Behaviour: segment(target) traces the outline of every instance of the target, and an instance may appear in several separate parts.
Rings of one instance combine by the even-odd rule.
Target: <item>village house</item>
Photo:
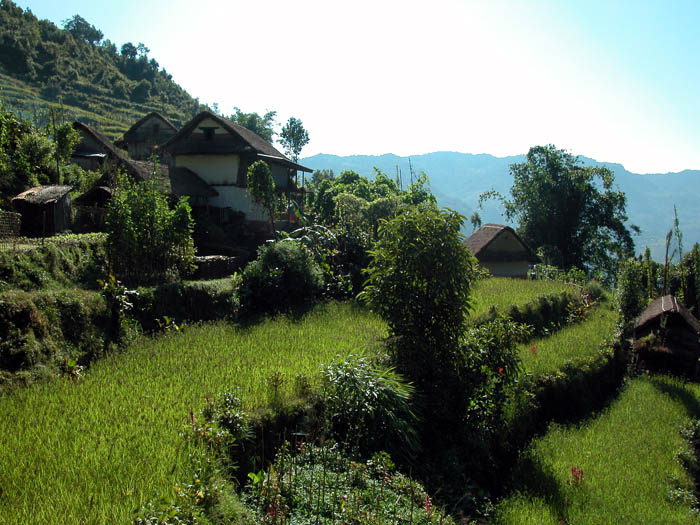
[[[269,221],[265,211],[252,201],[247,188],[247,170],[255,161],[263,160],[270,166],[278,195],[301,203],[303,189],[298,186],[297,171],[309,173],[313,171],[290,160],[266,141],[250,130],[210,112],[204,111],[196,116],[161,147],[169,155],[169,171],[178,175],[184,183],[195,176],[217,193],[206,198],[206,204],[210,215],[218,224],[225,225],[234,220],[236,216],[243,215],[247,229],[265,233],[269,228]]]
[[[129,158],[137,160],[148,160],[153,155],[158,153],[158,147],[174,136],[177,132],[177,128],[161,114],[156,112],[151,112],[132,125],[124,134],[121,138],[114,142],[115,146],[128,152]]]
[[[513,229],[505,225],[493,224],[487,224],[482,226],[465,240],[465,245],[475,256],[481,266],[487,269],[493,276],[526,278],[530,265],[539,263],[540,259],[532,250],[517,234]]]
[[[26,236],[46,236],[65,231],[71,228],[71,205],[70,196],[71,186],[52,185],[33,187],[21,193],[12,199],[13,208],[22,216],[20,234]]]
[[[639,315],[635,321],[633,338],[635,355],[639,365],[646,369],[671,371],[677,373],[681,373],[693,377],[697,377],[700,354],[700,322],[672,295],[666,295],[656,299]]]

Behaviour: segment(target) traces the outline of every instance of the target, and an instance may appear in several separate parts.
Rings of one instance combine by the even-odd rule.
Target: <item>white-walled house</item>
[[[222,223],[226,223],[227,211],[244,213],[247,224],[265,230],[269,220],[264,210],[252,201],[246,186],[247,172],[250,165],[259,160],[263,160],[270,166],[278,194],[293,195],[300,194],[302,190],[297,186],[297,171],[308,172],[313,171],[292,161],[255,133],[235,123],[205,110],[197,115],[161,147],[170,157],[171,171],[176,170],[180,173],[192,173],[212,188],[216,194],[207,198],[206,206],[219,210],[218,217]]]

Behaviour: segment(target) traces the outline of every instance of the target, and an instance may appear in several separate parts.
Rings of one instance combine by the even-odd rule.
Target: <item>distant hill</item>
[[[641,175],[629,172],[620,164],[598,162],[593,159],[580,157],[586,165],[605,165],[614,172],[616,185],[627,194],[627,210],[630,222],[642,228],[642,234],[634,237],[638,253],[648,246],[657,261],[664,258],[665,235],[672,226],[674,203],[678,210],[680,225],[684,235],[684,250],[690,249],[695,242],[700,242],[700,208],[697,204],[700,200],[700,170],[690,170],[674,173]],[[468,218],[476,209],[484,222],[504,222],[500,205],[493,200],[482,209],[478,210],[478,197],[483,192],[492,188],[508,196],[512,181],[509,171],[510,164],[525,161],[525,155],[498,157],[486,154],[468,154],[452,152],[436,152],[410,157],[413,172],[417,174],[423,171],[428,174],[433,192],[436,196],[440,205],[455,209]],[[375,166],[393,177],[399,168],[404,186],[410,182],[409,157],[401,157],[391,154],[376,156],[340,156],[320,154],[299,160],[302,164],[314,169],[332,169],[337,174],[343,170],[350,169],[370,177]],[[471,225],[467,222],[464,233],[471,233]]]
[[[111,138],[119,136],[138,119],[152,111],[159,111],[176,125],[181,125],[200,109],[200,104],[175,82],[156,60],[148,56],[148,49],[143,45],[124,44],[120,50],[109,39],[102,40],[103,33],[76,14],[66,29],[61,29],[48,20],[38,20],[29,9],[25,11],[10,0],[1,0],[0,5],[0,98],[6,107],[18,115],[39,125],[44,124],[48,118],[48,110],[53,110],[62,121],[79,120],[95,127]]]

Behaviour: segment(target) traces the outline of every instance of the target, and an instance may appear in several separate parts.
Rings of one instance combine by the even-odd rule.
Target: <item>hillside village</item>
[[[431,187],[430,173],[411,174],[410,183],[377,166],[372,173],[309,165],[299,154],[310,139],[300,120],[291,117],[274,145],[274,112],[221,114],[187,95],[148,54],[146,46],[104,44],[102,33],[76,14],[62,30],[7,1],[1,0],[0,19],[14,28],[0,43],[17,57],[35,57],[26,67],[1,57],[0,98],[13,104],[0,104],[0,422],[0,517],[14,523],[416,523],[420,524],[615,523],[696,523],[700,506],[700,321],[700,245],[685,246],[677,211],[665,241],[665,261],[655,261],[649,249],[639,256],[624,194],[609,167],[587,163],[554,145],[536,145],[509,165],[510,189],[478,188],[480,201],[498,201],[510,225],[485,222],[475,209],[469,218],[443,206]],[[63,56],[65,48],[106,66],[81,88],[94,84],[94,100],[55,78],[45,55]],[[36,120],[16,108],[26,92],[47,104]],[[77,103],[68,112],[56,112],[60,87]],[[103,101],[108,109],[99,117],[83,108]],[[138,104],[118,113],[125,96]],[[88,74],[85,67],[72,66],[76,79]]]

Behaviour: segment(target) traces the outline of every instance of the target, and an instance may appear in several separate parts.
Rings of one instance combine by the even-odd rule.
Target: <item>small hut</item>
[[[65,231],[71,227],[71,205],[70,196],[71,186],[53,186],[39,186],[31,188],[18,195],[12,199],[13,208],[22,216],[20,234],[26,236],[44,236]]]
[[[634,330],[634,350],[639,365],[652,370],[665,370],[694,377],[698,375],[698,359],[700,355],[700,322],[672,295],[666,295],[655,300],[643,311],[635,321]]]
[[[535,264],[540,262],[539,258],[533,251],[517,234],[513,229],[505,225],[493,224],[486,224],[478,229],[463,242],[475,256],[481,266],[485,267],[493,276],[526,278],[530,264]]]

